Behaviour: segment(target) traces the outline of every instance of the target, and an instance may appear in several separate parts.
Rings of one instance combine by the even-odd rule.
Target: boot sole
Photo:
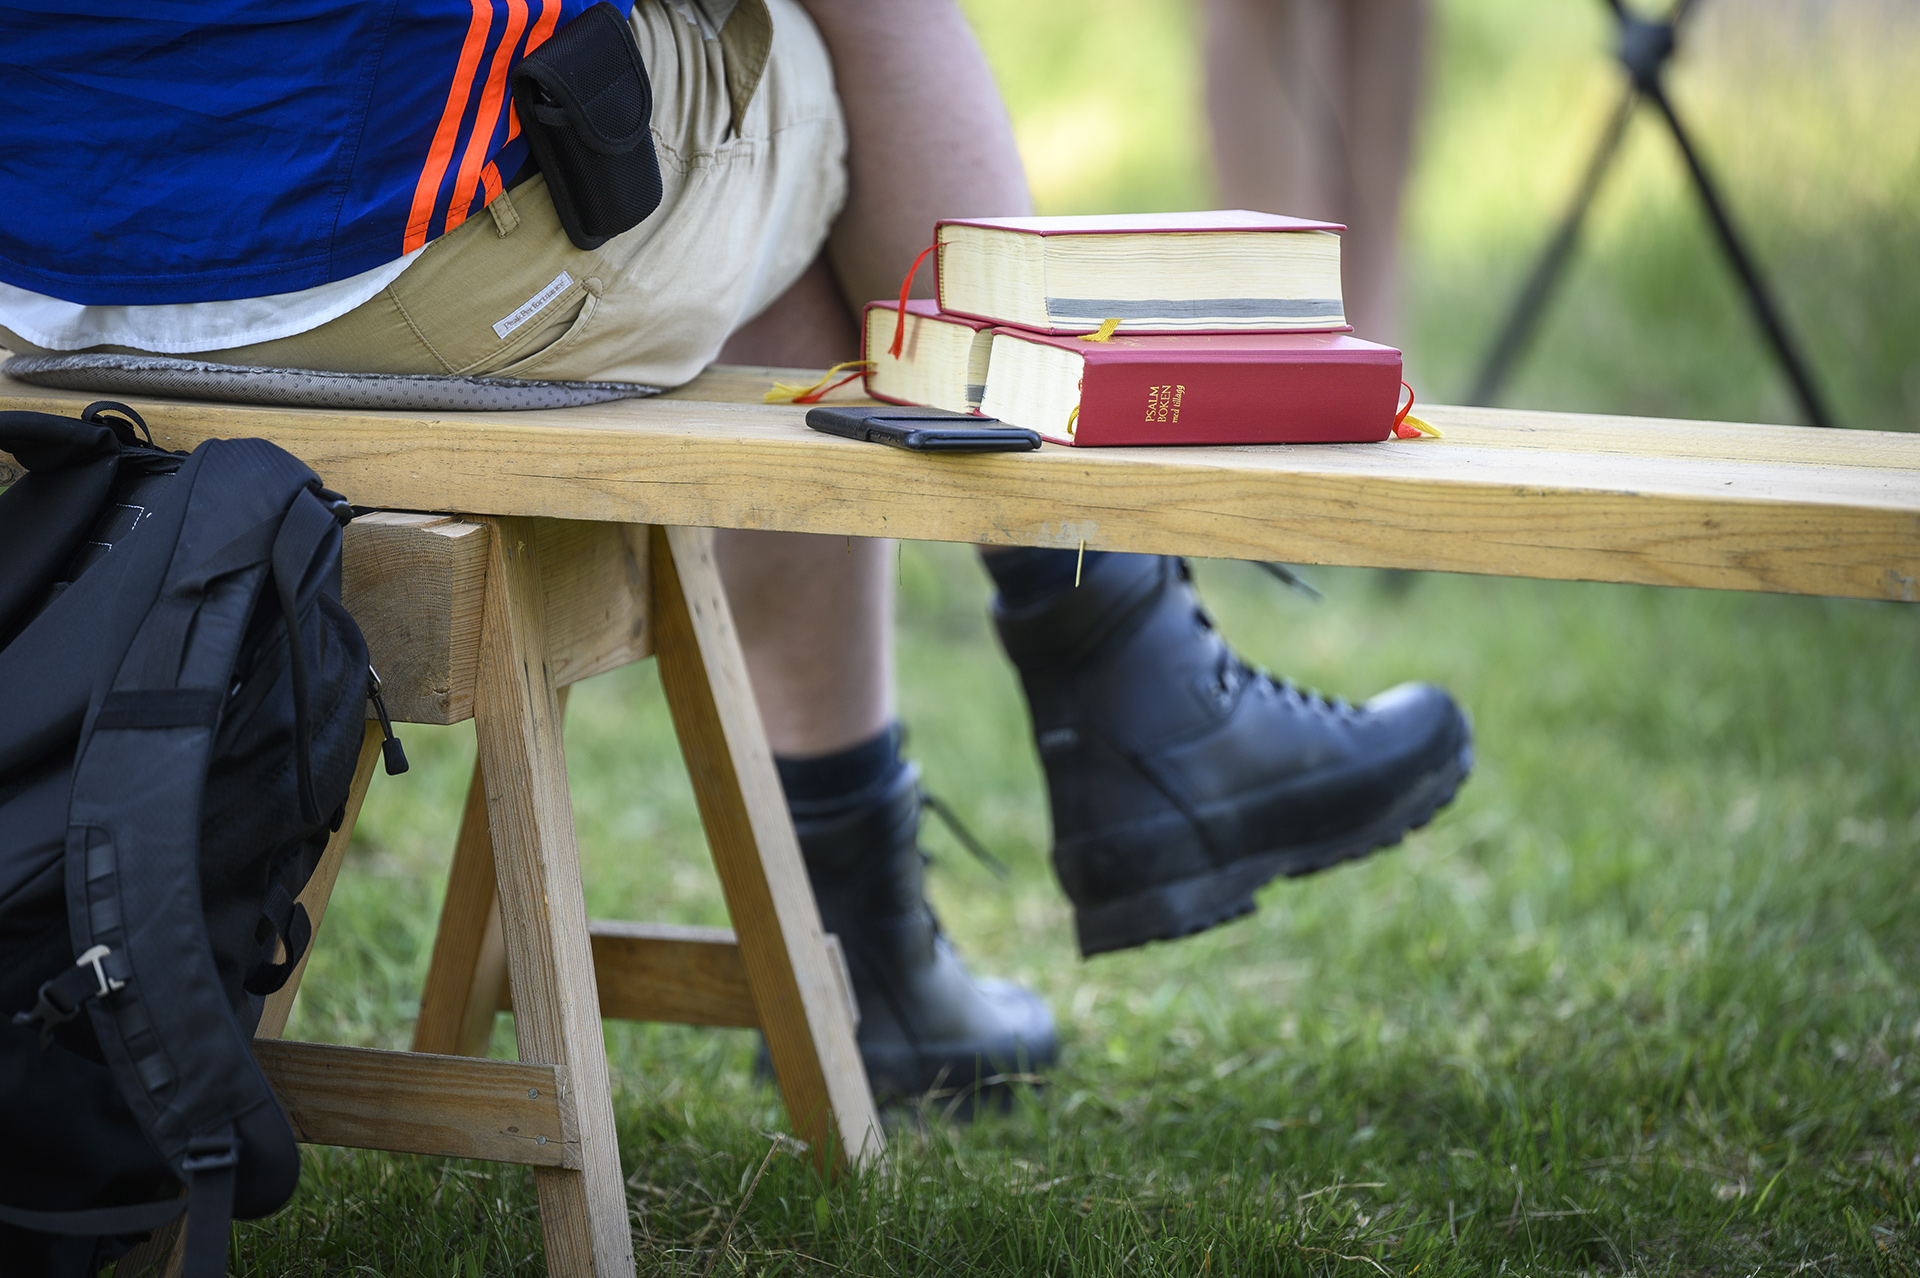
[[[1401,843],[1406,834],[1426,826],[1440,809],[1450,803],[1473,768],[1471,743],[1464,745],[1447,766],[1430,775],[1369,824],[1330,839],[1249,855],[1227,866],[1095,906],[1076,909],[1076,928],[1082,957],[1131,948],[1155,941],[1176,939],[1203,931],[1255,911],[1254,893],[1276,878],[1305,876]]]
[[[1058,1062],[1058,1040],[1051,1032],[1037,1041],[1007,1038],[925,1045],[861,1045],[861,1055],[873,1097],[879,1106],[890,1109],[922,1102],[938,1110],[952,1101],[954,1112],[968,1118],[983,1105],[1005,1109],[1010,1104],[1013,1084],[1032,1082],[1038,1072]],[[755,1055],[754,1074],[757,1082],[777,1084],[764,1038]]]

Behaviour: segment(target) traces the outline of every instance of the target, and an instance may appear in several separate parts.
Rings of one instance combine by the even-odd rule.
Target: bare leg
[[[825,37],[834,58],[850,134],[850,198],[829,240],[829,255],[844,292],[854,304],[894,295],[915,257],[932,241],[934,222],[945,217],[1026,215],[1033,207],[1009,118],[990,70],[968,23],[952,0],[901,0],[882,6],[866,0],[803,0]],[[933,297],[934,272],[923,269],[914,281],[913,296]]]
[[[851,311],[838,290],[824,251],[795,284],[766,310],[733,332],[717,356],[720,363],[823,369],[858,357],[861,339]]]
[[[1338,46],[1338,17],[1322,0],[1207,0],[1205,44],[1207,106],[1221,198],[1225,205],[1335,220],[1344,200],[1344,150],[1340,136],[1341,69],[1333,55]]]
[[[893,718],[892,676],[893,544],[890,540],[720,529],[716,537],[716,553],[772,750],[783,757],[809,757],[833,753],[876,736]],[[734,334],[720,354],[723,362],[823,368],[856,355],[858,335],[823,257],[764,313]]]
[[[723,530],[717,534],[716,551],[771,748],[782,757],[813,757],[837,752],[878,735],[893,718],[892,622],[895,543],[882,539]]]
[[[839,937],[863,1013],[859,1040],[870,1078],[879,1089],[910,1096],[940,1084],[971,1090],[986,1063],[1022,1059],[1044,1068],[1058,1053],[1052,1017],[1041,998],[1006,982],[976,983],[940,932],[923,899],[917,775],[897,756],[898,738],[878,732],[891,716],[892,543],[838,538],[732,534],[722,565],[773,748],[786,756],[783,781],[824,926]],[[813,13],[833,58],[850,137],[850,198],[826,245],[830,271],[817,267],[728,347],[730,357],[825,364],[854,345],[850,306],[891,294],[940,216],[1024,211],[1028,196],[1010,128],[979,50],[953,0],[802,0]],[[836,276],[842,303],[838,325],[831,323]]]
[[[727,361],[822,368],[856,355],[859,340],[852,316],[864,301],[893,294],[939,217],[1025,213],[1031,205],[1010,124],[973,33],[952,0],[901,0],[882,6],[859,0],[807,0],[833,57],[850,134],[849,203],[832,230],[825,261],[816,265],[769,309],[736,333],[720,355]],[[892,719],[893,544],[885,540],[725,531],[715,545],[770,742],[776,753],[800,758],[832,753],[875,736]],[[922,272],[915,292],[931,295],[932,272]]]
[[[1426,0],[1207,0],[1207,99],[1222,198],[1229,205],[1342,221],[1349,226],[1343,247],[1347,315],[1362,338],[1396,342],[1399,326],[1399,230],[1402,196],[1420,90],[1427,19]]]
[[[1363,0],[1345,5],[1347,52],[1346,93],[1343,110],[1350,157],[1348,214],[1360,260],[1353,278],[1359,313],[1380,341],[1398,342],[1400,329],[1400,255],[1402,199],[1412,152],[1416,111],[1421,96],[1428,15],[1425,0]]]
[[[931,242],[934,222],[944,217],[1021,215],[1031,211],[1031,201],[1009,120],[986,60],[954,0],[802,0],[824,35],[834,63],[850,136],[850,194],[829,241],[829,258],[847,299],[855,305],[894,295],[913,258]],[[914,288],[915,296],[932,296],[931,273],[923,269]]]

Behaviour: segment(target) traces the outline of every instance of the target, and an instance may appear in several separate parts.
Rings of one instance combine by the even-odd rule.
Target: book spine
[[[1088,359],[1083,379],[1081,404],[1072,442],[1079,446],[1121,445],[1358,442],[1385,440],[1389,435],[1399,396],[1401,369],[1398,359],[1369,362],[1208,362],[1126,363]]]

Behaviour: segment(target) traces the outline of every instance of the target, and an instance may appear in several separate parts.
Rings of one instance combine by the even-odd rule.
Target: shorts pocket
[[[486,368],[484,364],[472,371],[473,375],[496,377],[540,379],[552,367],[578,347],[601,306],[601,281],[595,277],[583,281],[583,293],[578,310],[569,322],[557,320],[544,326],[535,336],[533,345],[514,354],[510,361],[498,367]],[[583,376],[576,372],[572,376]]]

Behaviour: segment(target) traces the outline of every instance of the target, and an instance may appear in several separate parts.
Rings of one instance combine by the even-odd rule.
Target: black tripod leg
[[[1579,231],[1621,143],[1639,95],[1636,90],[1628,88],[1588,166],[1574,200],[1526,281],[1476,378],[1466,402],[1479,405],[1492,404],[1514,363],[1523,351],[1577,241]]]
[[[1775,351],[1812,425],[1832,428],[1835,423],[1815,387],[1810,368],[1787,331],[1755,263],[1747,253],[1714,186],[1663,89],[1657,85],[1647,94],[1662,113],[1688,166],[1695,185],[1723,247],[1744,288],[1755,317]]]

